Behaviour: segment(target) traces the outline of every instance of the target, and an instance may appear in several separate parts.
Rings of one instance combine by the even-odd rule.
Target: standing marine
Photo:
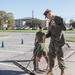
[[[46,45],[43,43],[43,37],[45,34],[42,29],[42,26],[39,26],[39,30],[36,34],[34,42],[35,47],[33,52],[34,56],[33,64],[34,66],[34,71],[38,71],[36,72],[40,71],[39,67],[39,63],[38,63],[40,60],[43,55],[44,57],[45,58],[47,63],[48,63],[48,59],[47,54],[49,52],[43,49],[47,49],[43,47]]]
[[[58,64],[61,71],[61,74],[59,75],[65,75],[64,69],[65,69],[64,57],[64,53],[62,47],[63,47],[65,43],[64,34],[63,36],[63,31],[67,30],[66,29],[66,27],[64,25],[63,18],[62,18],[59,16],[53,14],[51,10],[47,9],[44,13],[43,15],[46,16],[44,17],[50,20],[49,25],[48,32],[43,38],[44,40],[49,37],[51,37],[50,43],[49,46],[49,55],[48,53],[49,59],[49,72],[45,75],[53,75],[53,70],[55,62],[55,59],[57,55]]]

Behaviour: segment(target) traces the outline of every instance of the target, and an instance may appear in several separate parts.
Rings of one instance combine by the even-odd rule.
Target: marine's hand
[[[55,21],[53,19],[51,22],[51,26],[55,26]]]

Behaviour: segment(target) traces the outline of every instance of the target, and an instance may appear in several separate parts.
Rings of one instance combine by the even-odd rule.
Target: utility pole
[[[32,18],[34,18],[34,10],[32,10]]]
[[[33,23],[34,15],[34,10],[32,10],[32,20],[31,20]],[[32,26],[33,26],[33,25],[32,24]]]

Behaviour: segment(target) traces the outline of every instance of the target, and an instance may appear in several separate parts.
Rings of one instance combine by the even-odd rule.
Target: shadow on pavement
[[[0,70],[0,75],[20,75],[24,74],[23,75],[28,73],[20,71],[8,70]]]
[[[15,61],[20,62],[25,62],[34,61],[32,60],[2,60],[4,61],[0,61],[1,62],[11,62],[11,63]]]

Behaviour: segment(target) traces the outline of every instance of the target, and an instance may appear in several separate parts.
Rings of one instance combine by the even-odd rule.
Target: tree
[[[26,26],[32,27],[31,24],[32,26],[32,22],[31,21],[27,21],[26,24]]]
[[[35,19],[30,20],[32,21],[26,22],[26,26],[33,27],[39,27],[37,26],[41,25],[41,20],[34,18]]]
[[[75,20],[72,24],[71,22],[72,27],[74,27],[75,29]]]
[[[8,28],[9,26],[12,27],[13,27],[14,23],[14,17],[12,13],[8,13],[4,11],[0,11],[0,29],[5,25],[3,24],[7,24]]]
[[[5,20],[6,12],[4,11],[0,11],[0,30],[3,25],[4,23],[5,25]]]
[[[35,27],[39,27],[37,26],[41,25],[41,20],[37,19],[33,19],[32,22],[32,26]]]
[[[74,22],[74,19],[70,19],[69,24],[70,22],[70,24]]]
[[[8,25],[8,26],[13,27],[14,23],[14,17],[12,13],[10,12],[8,13],[7,14],[7,19],[8,23],[7,21]]]

